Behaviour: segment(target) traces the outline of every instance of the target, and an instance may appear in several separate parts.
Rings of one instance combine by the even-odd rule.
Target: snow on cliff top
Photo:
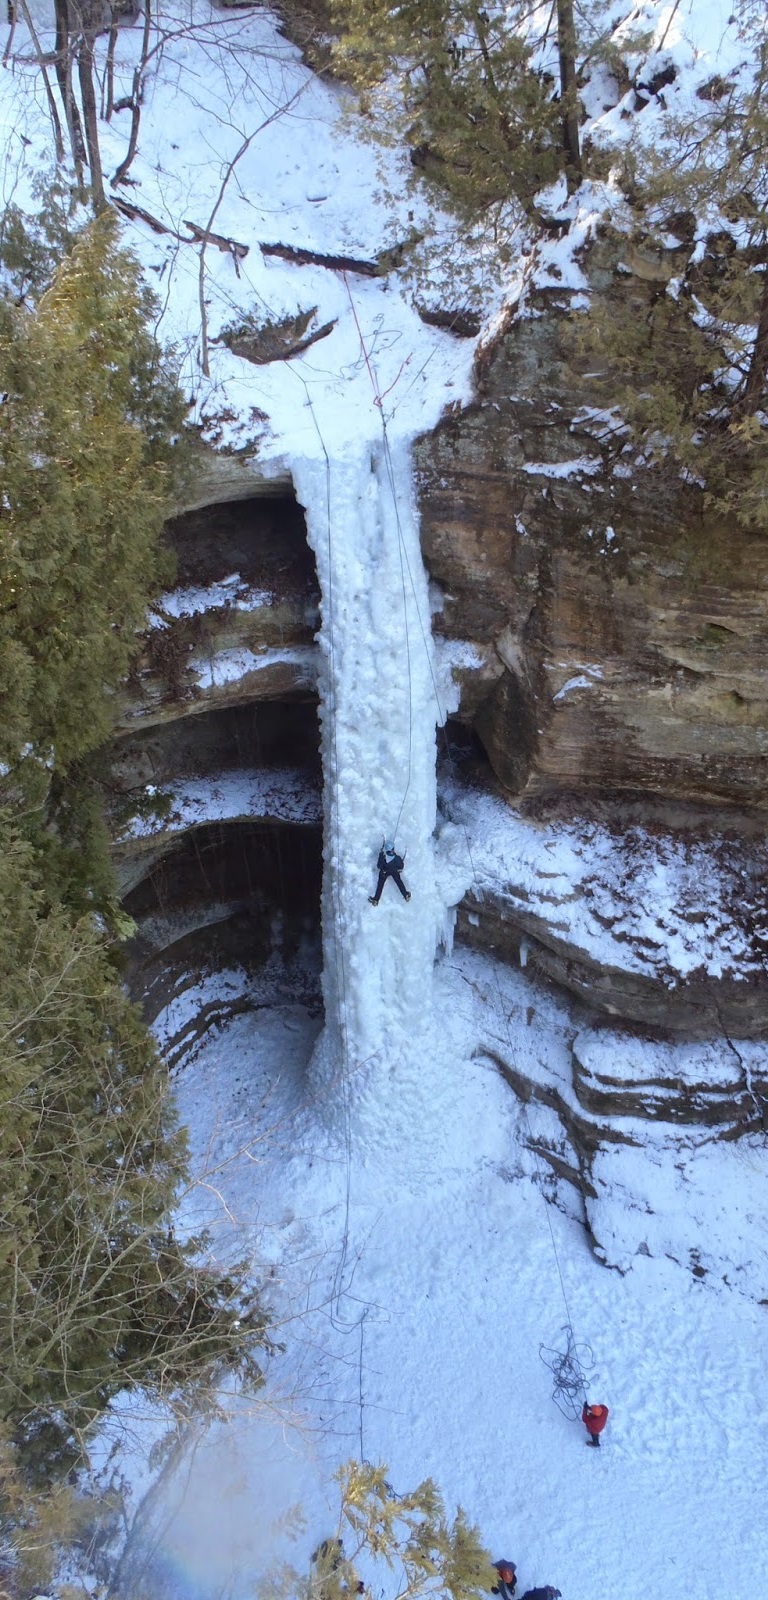
[[[662,151],[667,136],[666,119],[673,118],[694,128],[705,109],[699,91],[717,78],[735,85],[752,81],[755,67],[753,48],[732,0],[647,0],[639,5],[623,0],[609,9],[598,4],[578,8],[580,79],[579,96],[586,115],[580,131],[582,147],[588,144],[616,157],[617,167],[626,148]],[[519,250],[508,281],[503,306],[484,331],[480,341],[492,340],[507,306],[517,306],[519,315],[529,315],[528,296],[533,289],[559,290],[573,311],[587,309],[587,283],[579,264],[581,252],[602,222],[629,231],[635,221],[622,193],[614,170],[603,180],[586,180],[569,196],[565,177],[536,197],[541,210],[563,226],[555,237],[519,231]],[[533,8],[527,24],[530,39],[537,44],[534,61],[556,81],[558,72],[556,29],[551,28],[552,11],[548,5]],[[618,78],[605,55],[611,48],[631,81],[628,89]],[[717,225],[712,215],[698,219],[702,233]],[[679,246],[680,240],[669,238],[669,247]],[[751,17],[760,18],[757,3]]]
[[[482,308],[489,337],[502,304],[522,300],[531,286],[559,288],[578,309],[586,286],[578,261],[580,250],[606,215],[619,227],[628,214],[614,177],[585,183],[569,198],[564,179],[538,198],[541,207],[568,227],[560,237],[533,236],[512,208],[501,229],[511,268],[503,268],[492,229],[465,229],[416,186],[406,151],[374,144],[348,93],[315,77],[267,10],[220,11],[201,0],[163,0],[156,54],[145,77],[138,150],[126,183],[107,193],[150,214],[168,233],[157,233],[139,216],[124,229],[161,301],[160,332],[179,349],[184,384],[211,441],[242,450],[259,440],[262,459],[319,455],[380,434],[380,401],[391,430],[411,435],[434,425],[445,403],[468,400],[474,342],[424,325],[414,303],[443,294],[448,312],[470,299]],[[739,22],[726,0],[618,0],[608,19],[600,4],[579,14],[583,53],[596,54],[580,93],[587,115],[581,138],[618,154],[628,144],[659,145],[666,112],[693,117],[703,109],[696,92],[716,75],[735,79],[751,70]],[[51,169],[50,127],[32,43],[19,20],[9,61],[0,76],[0,128],[6,136],[0,183],[3,200],[35,210],[34,180]],[[272,322],[314,310],[310,331],[332,323],[331,332],[294,359],[255,367],[218,342],[223,329],[244,321]],[[277,245],[372,261],[423,233],[424,239],[402,272],[374,278],[262,254],[259,245]],[[556,38],[549,4],[533,7],[527,23],[539,65],[556,74]],[[105,175],[115,172],[126,154],[130,112],[124,109],[99,126]],[[141,44],[141,27],[118,30],[114,100],[128,95]],[[597,47],[610,44],[623,56],[634,86],[624,92]],[[239,255],[208,243],[203,269],[192,225],[238,243]],[[47,0],[33,6],[43,47],[53,47]],[[206,304],[211,377],[201,373],[201,299]],[[637,97],[634,85],[649,85],[661,74],[674,76],[658,90]],[[105,69],[106,35],[96,41],[97,66]]]
[[[126,223],[125,232],[161,302],[160,334],[176,346],[182,359],[182,381],[212,441],[241,449],[261,436],[261,457],[319,456],[381,437],[381,400],[392,436],[434,426],[445,402],[468,399],[472,344],[423,323],[399,277],[369,277],[262,255],[259,244],[275,244],[372,261],[426,224],[432,208],[408,191],[408,155],[361,142],[348,95],[314,77],[268,11],[221,12],[199,0],[162,0],[163,43],[146,77],[137,154],[126,183],[113,190],[108,181],[126,155],[130,113],[123,110],[98,126],[108,195],[148,212],[169,232],[157,233],[141,218]],[[33,181],[51,168],[51,132],[34,53],[22,22],[18,23],[11,60],[0,76],[0,137],[5,147],[1,176],[3,201],[36,210]],[[311,328],[333,323],[332,331],[300,357],[256,367],[218,343],[222,330],[251,315],[259,322],[274,322],[316,308]],[[128,94],[141,43],[141,27],[118,30],[114,99]],[[246,247],[240,258],[210,241],[203,262],[189,223]],[[201,296],[205,303],[210,349],[210,379],[200,372]],[[96,44],[98,71],[104,71],[106,35]],[[54,40],[42,31],[44,47]]]

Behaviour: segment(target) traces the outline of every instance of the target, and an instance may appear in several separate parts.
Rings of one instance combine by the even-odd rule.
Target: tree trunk
[[[118,34],[118,26],[113,16],[109,31],[105,83],[102,93],[102,113],[105,121],[110,122],[114,109],[114,61],[116,45]]]
[[[3,66],[7,63],[12,48],[17,22],[17,9],[15,0],[8,0],[7,11],[7,19],[9,28],[9,32],[3,55]]]
[[[116,171],[112,180],[113,186],[124,182],[137,150],[140,124],[143,83],[143,75],[148,61],[152,13],[151,12],[151,0],[144,0],[144,23],[140,61],[134,71],[131,101],[131,126],[128,149],[126,155]]]
[[[581,174],[581,160],[579,122],[579,107],[576,72],[576,37],[573,0],[557,0],[558,46],[561,93],[563,146],[565,150],[569,172],[569,187],[574,186]]]
[[[761,408],[768,374],[768,265],[762,272],[762,290],[758,323],[749,369],[744,390],[734,408],[734,416],[740,418],[752,416]]]
[[[94,67],[93,32],[83,30],[77,52],[78,73],[85,126],[85,130],[90,170],[90,184],[94,209],[97,214],[105,210],[107,203],[104,189],[98,131],[98,112],[94,81]]]
[[[83,167],[88,163],[80,116],[72,86],[72,58],[70,48],[70,32],[67,0],[55,0],[56,45],[55,54],[55,69],[69,134],[71,150],[79,184],[83,182]]]
[[[61,126],[50,82],[40,41],[26,0],[19,0],[22,14],[27,25],[37,58],[45,91],[52,123],[56,158],[57,163],[64,163],[64,147]],[[16,25],[16,9],[14,4],[14,18],[8,43],[10,48],[13,31]]]

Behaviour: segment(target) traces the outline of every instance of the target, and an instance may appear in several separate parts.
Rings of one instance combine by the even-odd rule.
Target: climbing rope
[[[381,419],[383,456],[393,504],[397,532],[403,602],[408,692],[408,759],[406,783],[392,836],[395,843],[411,781],[413,720],[412,664],[408,616],[407,573],[429,669],[447,761],[453,780],[456,774],[428,640],[402,528],[393,460],[377,377],[362,332],[347,277],[342,273],[362,352]],[[343,942],[340,932],[341,914],[338,883],[334,881],[334,936],[338,977],[339,1030],[342,1047],[342,1096],[344,1123],[346,1181],[345,1210],[342,1248],[334,1279],[332,1324],[346,1334],[358,1330],[358,1391],[360,1460],[364,1461],[363,1413],[364,1325],[370,1307],[366,1306],[352,1324],[341,1317],[340,1302],[347,1292],[344,1282],[348,1262],[351,1167],[350,1061],[346,1020],[346,973]],[[553,1377],[553,1401],[568,1418],[580,1417],[579,1400],[587,1398],[586,1379],[594,1375],[594,1358],[590,1347],[576,1339],[548,1203],[544,1194],[542,1162],[533,1137],[527,1107],[523,1104],[529,1146],[537,1166],[550,1239],[566,1315],[564,1328],[565,1350],[557,1350],[541,1345],[539,1355]],[[332,675],[335,687],[335,635],[330,460],[305,378],[298,372],[325,460],[329,576],[328,587],[329,646]],[[514,1051],[499,978],[494,966],[493,975],[499,1010],[511,1057]],[[461,824],[477,901],[483,898],[466,825]],[[338,790],[338,754],[334,716],[330,742],[333,783]],[[337,862],[341,859],[338,813],[335,817]]]
[[[384,460],[391,492],[398,537],[398,550],[402,593],[408,692],[408,746],[406,768],[406,781],[393,829],[388,836],[395,846],[407,797],[410,789],[412,773],[413,704],[411,651],[405,571],[407,560],[392,460],[383,408],[383,400],[397,382],[410,357],[404,361],[393,384],[382,394],[379,387],[377,375],[361,328],[346,272],[342,274],[365,365],[369,375],[374,396],[374,405],[379,413],[382,431]]]
[[[596,1378],[594,1357],[591,1347],[585,1343],[576,1343],[572,1326],[568,1322],[562,1329],[565,1340],[565,1351],[560,1351],[541,1345],[539,1349],[540,1358],[552,1375],[553,1381],[552,1399],[566,1417],[573,1420],[580,1420],[582,1407],[587,1398],[586,1378],[594,1382]]]
[[[590,1346],[577,1342],[549,1208],[543,1185],[544,1173],[530,1124],[527,1106],[523,1103],[528,1143],[538,1170],[539,1186],[543,1198],[551,1245],[567,1320],[565,1324],[566,1348],[562,1352],[546,1351],[546,1360],[555,1380],[553,1398],[562,1410],[565,1405],[572,1407],[564,1414],[581,1416],[576,1404],[577,1397],[587,1398],[586,1379],[594,1365]],[[407,637],[407,601],[404,576],[407,571],[430,674],[447,761],[455,782],[456,771],[446,730],[446,718],[441,702],[426,631],[421,613],[416,587],[402,531],[392,457],[382,403],[372,362],[367,350],[345,273],[347,291],[365,362],[374,391],[374,402],[380,411],[384,457],[395,513],[398,534]],[[498,975],[494,965],[493,972],[499,1013],[506,1035],[510,1056],[515,1055]],[[461,823],[476,898],[482,902],[483,895],[475,866],[466,824]],[[409,719],[412,715],[411,658],[408,648]],[[409,761],[408,784],[410,784],[410,748],[411,732],[409,726]],[[398,826],[405,801],[405,795],[398,816]]]
[[[370,1308],[366,1303],[357,1317],[350,1321],[343,1314],[342,1301],[349,1296],[357,1260],[348,1274],[351,1193],[352,1142],[351,1121],[351,1070],[347,1016],[347,984],[344,942],[341,931],[341,902],[337,869],[333,876],[333,906],[332,931],[337,974],[337,1016],[341,1053],[341,1088],[345,1170],[344,1216],[340,1253],[335,1267],[329,1305],[331,1325],[344,1336],[358,1333],[358,1395],[360,1463],[364,1465],[364,1326]],[[334,570],[330,458],[313,404],[309,387],[302,373],[291,368],[303,386],[307,403],[325,462],[326,496],[326,523],[328,547],[328,640],[334,703],[332,708],[330,737],[331,777],[334,793],[339,794],[339,763],[335,706],[336,683]],[[341,841],[338,806],[334,805],[334,836],[337,865],[341,860]]]

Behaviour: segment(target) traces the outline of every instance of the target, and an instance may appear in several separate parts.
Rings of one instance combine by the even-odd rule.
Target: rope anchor
[[[557,1350],[541,1345],[539,1349],[540,1358],[553,1376],[552,1399],[563,1415],[572,1420],[580,1420],[582,1403],[587,1400],[587,1379],[594,1383],[596,1377],[593,1351],[588,1343],[576,1341],[572,1326],[568,1323],[562,1329],[565,1339],[565,1350]]]

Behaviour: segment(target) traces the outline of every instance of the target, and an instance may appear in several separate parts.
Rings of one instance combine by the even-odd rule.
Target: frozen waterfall
[[[322,591],[321,698],[325,829],[323,915],[326,1016],[337,1045],[344,1046],[352,1068],[420,1033],[430,1014],[434,955],[445,912],[436,887],[432,837],[436,813],[435,735],[438,711],[426,576],[421,555],[410,446],[404,440],[390,445],[385,436],[377,448],[365,444],[334,459],[293,463],[297,492],[304,505]],[[405,863],[404,878],[413,898],[407,904],[389,882],[377,908],[368,903],[376,881],[375,861],[384,835],[394,838]]]

